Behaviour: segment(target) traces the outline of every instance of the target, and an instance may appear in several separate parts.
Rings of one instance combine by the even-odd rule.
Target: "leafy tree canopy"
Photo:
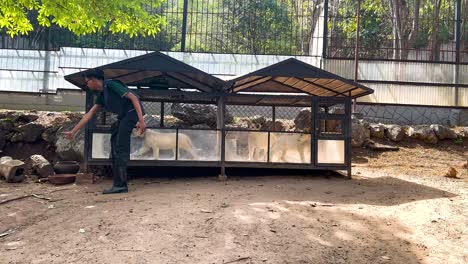
[[[5,30],[11,37],[28,34],[34,29],[34,23],[46,27],[53,25],[67,29],[77,35],[83,35],[97,32],[104,28],[108,28],[112,33],[123,33],[132,37],[137,35],[148,36],[153,36],[158,33],[165,22],[164,18],[150,11],[159,6],[164,0],[0,0],[0,30]]]

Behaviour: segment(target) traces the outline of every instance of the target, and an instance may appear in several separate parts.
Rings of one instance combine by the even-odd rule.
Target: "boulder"
[[[14,123],[11,119],[5,118],[4,119],[0,119],[0,130],[2,130],[8,132],[12,131],[14,127]]]
[[[370,133],[371,137],[383,139],[382,138],[386,137],[385,136],[385,126],[382,124],[370,124]]]
[[[364,120],[352,119],[351,127],[352,131],[351,145],[354,147],[361,147],[366,142],[370,139],[370,133],[369,124],[365,121]]]
[[[54,143],[56,140],[57,132],[60,127],[60,125],[56,125],[54,126],[53,126],[46,128],[42,134],[41,133],[41,138],[45,141],[50,143]]]
[[[5,147],[7,140],[7,133],[5,131],[1,130],[0,131],[0,150],[1,150]]]
[[[32,169],[41,177],[39,178],[44,178],[55,174],[52,166],[49,162],[49,161],[45,159],[42,155],[32,155],[30,158],[32,165],[31,163]]]
[[[212,128],[216,128],[217,120],[217,108],[215,105],[199,104],[191,104],[177,103],[173,103],[171,107],[171,111],[173,116],[183,121],[188,125],[191,126],[199,124],[206,124]],[[232,122],[232,116],[228,113],[226,113],[225,118],[225,122],[228,123]]]
[[[464,138],[468,138],[468,127],[463,127],[459,130],[458,135],[459,137]]]
[[[13,183],[20,182],[24,180],[25,163],[19,160],[14,160],[10,157],[5,156],[7,157],[4,157],[0,158],[0,178],[5,180],[7,182]]]
[[[310,108],[303,108],[295,118],[294,121],[295,128],[299,131],[308,130],[310,131],[312,127],[312,116]]]
[[[264,126],[259,129],[264,130],[281,131],[285,131],[288,129],[288,125],[282,120],[275,120],[274,125],[272,120],[267,120],[269,121],[266,121]]]
[[[396,125],[388,125],[390,126],[385,126],[385,136],[391,140],[395,142],[401,141],[404,137],[405,135],[405,131],[402,126]]]
[[[435,144],[438,142],[438,138],[435,133],[433,129],[429,126],[425,125],[420,125],[418,126],[410,127],[407,132],[409,137],[414,139],[418,139],[430,144]]]
[[[144,116],[144,120],[147,127],[160,127],[160,117],[151,115],[149,115],[148,114]]]
[[[84,160],[84,129],[80,130],[75,136],[72,140],[67,139],[61,132],[69,131],[76,125],[77,121],[71,121],[73,122],[68,122],[62,125],[57,131],[56,136],[56,140],[54,144],[56,153],[61,160],[65,160],[82,161]]]
[[[46,129],[43,125],[35,123],[27,123],[29,124],[21,125],[15,129],[15,133],[13,135],[10,140],[12,142],[24,142],[33,143],[40,139],[42,132]]]
[[[25,113],[19,115],[16,121],[19,122],[24,123],[28,123],[36,121],[39,117],[37,114]]]
[[[456,132],[449,128],[441,125],[438,125],[434,124],[436,125],[431,125],[430,127],[435,133],[439,140],[447,139],[456,139],[457,137],[457,136]]]

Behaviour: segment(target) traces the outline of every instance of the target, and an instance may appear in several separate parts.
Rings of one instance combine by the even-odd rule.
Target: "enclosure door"
[[[314,102],[314,162],[317,167],[328,167],[349,165],[350,137],[350,118],[351,108],[350,99],[346,98],[328,97],[315,97]]]

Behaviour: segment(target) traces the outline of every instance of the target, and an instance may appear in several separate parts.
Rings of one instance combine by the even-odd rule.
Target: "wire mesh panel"
[[[312,138],[311,134],[312,122],[312,116],[311,107],[276,106],[275,104],[267,105],[234,105],[226,105],[226,115],[233,121],[225,124],[226,132],[226,149],[225,153],[226,161],[247,162],[301,163],[310,164],[311,160]],[[281,103],[281,97],[265,97],[259,96],[255,102],[275,102],[280,105],[287,105]]]
[[[183,128],[206,129],[217,129],[217,106],[213,104],[185,103],[171,102],[164,102],[164,127],[173,128]]]

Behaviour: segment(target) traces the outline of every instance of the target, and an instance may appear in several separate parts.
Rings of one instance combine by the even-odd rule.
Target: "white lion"
[[[134,156],[140,156],[151,150],[153,151],[153,158],[158,161],[159,158],[159,150],[171,150],[174,155],[176,150],[176,133],[163,133],[148,129],[141,135],[137,129],[133,129],[132,134],[133,137],[143,137],[143,144],[141,148],[137,151],[131,154]],[[194,147],[190,138],[186,135],[182,133],[178,133],[178,140],[179,156],[180,154],[180,150],[184,150],[191,155],[193,159],[197,159],[198,157],[194,150]]]

